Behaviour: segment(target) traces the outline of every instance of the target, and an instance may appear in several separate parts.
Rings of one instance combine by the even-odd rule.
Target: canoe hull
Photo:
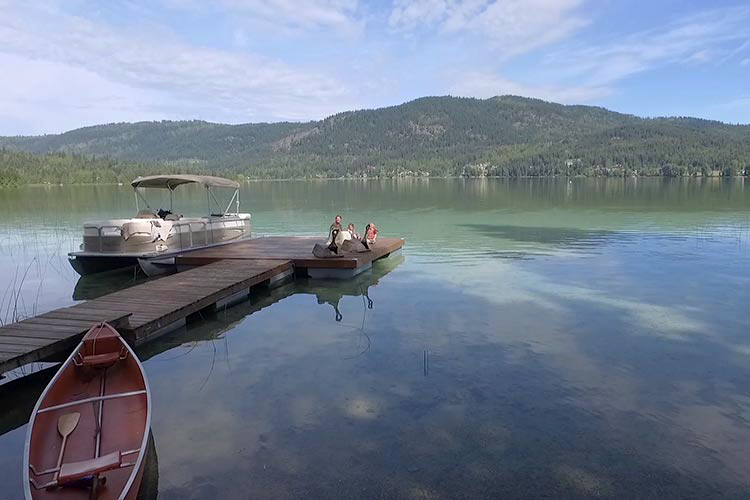
[[[99,500],[136,498],[140,485],[150,432],[151,404],[150,390],[142,365],[131,348],[110,325],[103,323],[93,327],[58,371],[40,397],[32,413],[28,428],[24,458],[24,487],[27,500],[51,499],[78,500],[89,499],[91,491],[89,479],[84,479],[84,487],[70,486],[37,489],[33,486],[32,479],[38,486],[57,480],[56,473],[44,472],[56,468],[63,441],[56,426],[64,414],[79,413],[78,422],[67,440],[63,456],[63,468],[60,472],[63,481],[72,477],[68,472],[76,465],[87,464],[83,471],[90,471],[94,458],[119,455],[117,465],[99,473],[99,477],[106,477],[106,486],[99,488]],[[90,478],[94,473],[86,472],[85,477]]]

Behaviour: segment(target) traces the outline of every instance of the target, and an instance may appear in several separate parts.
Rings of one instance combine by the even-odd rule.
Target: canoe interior
[[[138,362],[117,333],[97,340],[95,347],[97,353],[125,348],[126,358],[105,369],[95,369],[88,367],[77,367],[72,361],[63,366],[59,375],[51,384],[39,406],[40,410],[52,406],[83,399],[100,396],[100,381],[105,377],[105,395],[146,390],[146,383]],[[29,461],[38,471],[55,468],[62,441],[57,429],[58,420],[62,415],[73,412],[81,413],[79,423],[68,439],[64,454],[63,463],[89,460],[95,458],[97,419],[100,404],[97,401],[36,414],[30,436]],[[149,429],[148,406],[148,394],[144,393],[133,396],[104,400],[102,407],[101,457],[117,450],[123,452],[140,448]],[[101,473],[107,478],[107,485],[100,489],[99,500],[119,499],[132,473],[139,477],[143,471],[130,466]],[[89,499],[90,490],[71,487],[48,490],[36,490],[30,486],[31,496],[35,499]],[[38,476],[32,475],[38,483],[44,483],[53,479],[53,474]],[[135,480],[131,491],[125,498],[134,498],[138,491],[139,481]],[[122,462],[137,462],[139,453],[123,456]],[[89,333],[77,350],[90,350]]]

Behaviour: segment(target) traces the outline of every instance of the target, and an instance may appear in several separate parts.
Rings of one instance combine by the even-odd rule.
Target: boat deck
[[[0,374],[36,361],[65,359],[93,323],[108,321],[132,344],[139,345],[184,324],[190,316],[223,307],[247,297],[252,287],[272,284],[292,275],[295,271],[307,273],[311,277],[348,277],[370,268],[373,261],[390,255],[400,250],[404,243],[403,239],[379,239],[371,252],[326,259],[315,258],[311,253],[312,247],[320,239],[299,237],[267,237],[247,240],[218,247],[187,252],[177,257],[178,267],[190,269],[93,299],[0,327]]]

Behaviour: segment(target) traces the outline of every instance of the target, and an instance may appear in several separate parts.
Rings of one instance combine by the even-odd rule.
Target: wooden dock
[[[370,268],[372,262],[400,251],[405,241],[400,238],[379,238],[369,252],[344,254],[338,257],[328,258],[318,258],[312,255],[312,249],[315,243],[321,243],[320,238],[310,237],[261,237],[241,241],[233,244],[187,252],[176,257],[178,267],[198,266],[222,260],[246,260],[269,259],[292,261],[297,272],[303,272],[314,278],[350,278]]]
[[[85,333],[94,323],[108,321],[133,345],[138,345],[158,335],[183,324],[190,315],[237,300],[247,296],[251,287],[291,273],[293,269],[291,261],[267,260],[222,261],[138,285],[69,307],[55,310],[26,320],[0,327],[0,373],[37,361],[63,357],[75,347]]]
[[[139,345],[184,324],[193,315],[223,307],[247,297],[251,288],[280,281],[296,272],[316,278],[348,278],[370,268],[373,261],[386,257],[400,250],[404,243],[402,239],[379,239],[372,251],[327,259],[315,258],[311,252],[313,245],[320,239],[299,237],[268,237],[252,239],[208,249],[187,252],[176,259],[178,269],[187,270],[112,293],[68,307],[55,310],[21,321],[0,327],[0,374],[36,361],[61,360],[69,354],[89,328],[95,323],[105,321],[113,325],[132,345]]]

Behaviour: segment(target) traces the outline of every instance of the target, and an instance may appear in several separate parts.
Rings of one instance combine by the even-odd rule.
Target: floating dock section
[[[199,266],[222,260],[250,261],[261,259],[289,260],[293,262],[296,272],[301,273],[313,278],[330,278],[347,279],[371,268],[371,262],[400,252],[405,240],[398,238],[388,238],[378,239],[368,252],[346,254],[338,257],[326,258],[316,258],[311,252],[315,243],[320,243],[319,238],[309,237],[260,237],[246,240],[232,244],[187,252],[176,257],[177,268]]]

